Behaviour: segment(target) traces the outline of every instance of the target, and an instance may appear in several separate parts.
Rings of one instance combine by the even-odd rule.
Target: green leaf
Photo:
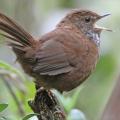
[[[80,92],[83,88],[85,86],[81,85],[83,86],[79,87],[73,95],[72,97],[67,97],[65,101],[66,101],[65,105],[64,105],[67,112],[69,113],[75,106],[79,97]]]
[[[25,81],[25,78],[23,74],[17,69],[13,67],[7,63],[3,61],[0,60],[0,68],[11,72],[17,75],[21,78],[23,78],[21,79]]]
[[[53,91],[57,97],[59,99],[57,100],[61,100],[60,101],[64,107],[67,112],[69,113],[75,106],[79,97],[80,92],[84,87],[84,85],[80,85],[82,86],[75,90],[77,91],[71,96],[73,97],[68,97],[70,96],[66,97],[64,96],[57,91]]]
[[[0,112],[1,112],[7,108],[8,106],[8,104],[4,103],[2,104],[0,104]]]
[[[27,115],[21,120],[27,120],[32,117],[34,116],[41,115],[37,113],[32,113]]]

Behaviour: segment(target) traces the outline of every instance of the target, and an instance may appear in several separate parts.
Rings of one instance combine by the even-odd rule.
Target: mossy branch
[[[36,116],[38,117],[38,120],[66,120],[65,112],[64,112],[63,108],[58,101],[56,97],[52,92],[53,91],[47,90],[46,90],[42,87],[36,91],[36,94],[34,100],[28,101],[28,103],[31,108],[34,112],[34,113],[38,113],[40,115]]]

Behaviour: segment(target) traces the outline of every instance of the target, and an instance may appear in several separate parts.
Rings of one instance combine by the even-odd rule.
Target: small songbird
[[[107,16],[110,14],[106,14],[102,16],[97,14],[94,12],[87,10],[73,10],[64,17],[58,24],[54,30],[42,36],[37,40],[33,37],[20,26],[13,21],[13,20],[1,13],[0,14],[0,30],[1,30],[6,33],[2,33],[0,34],[9,39],[9,45],[11,46],[17,57],[18,62],[20,63],[25,72],[34,78],[36,83],[38,87],[43,87],[47,89],[51,89],[53,88],[58,90],[61,92],[65,91],[69,91],[81,84],[84,80],[85,81],[95,68],[99,55],[100,39],[100,35],[102,30],[110,30],[105,28],[99,27],[97,27],[95,23],[102,18]]]

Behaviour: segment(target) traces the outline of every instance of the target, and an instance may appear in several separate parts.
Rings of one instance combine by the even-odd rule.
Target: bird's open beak
[[[104,14],[106,15],[99,16],[99,19],[106,17],[112,14]]]
[[[95,24],[95,28],[100,30],[104,30],[112,32],[112,30],[104,27],[100,27]],[[99,20],[112,14],[104,14],[106,15],[99,16],[98,19]]]

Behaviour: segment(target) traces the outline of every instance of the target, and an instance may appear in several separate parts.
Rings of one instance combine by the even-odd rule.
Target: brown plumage
[[[1,34],[4,36],[8,38],[9,40],[9,44],[12,48],[16,55],[19,62],[23,68],[26,73],[35,78],[35,83],[36,81],[37,85],[42,86],[48,89],[54,88],[62,92],[71,90],[81,84],[91,73],[94,69],[98,59],[99,53],[100,34],[102,30],[102,28],[95,27],[95,24],[99,19],[108,15],[101,16],[93,12],[86,10],[74,10],[65,16],[57,26],[54,30],[44,35],[38,40],[36,40],[20,26],[17,24],[12,20],[4,15],[0,13],[0,29],[6,33],[8,34]]]

